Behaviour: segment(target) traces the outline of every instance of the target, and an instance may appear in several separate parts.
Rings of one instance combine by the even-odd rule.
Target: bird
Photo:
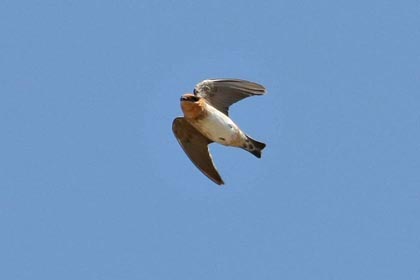
[[[222,186],[224,182],[214,164],[212,156],[209,150],[208,145],[214,142],[225,146],[241,148],[249,152],[258,158],[261,158],[261,151],[265,148],[266,144],[253,139],[240,129],[238,125],[229,117],[229,106],[245,98],[252,96],[258,96],[266,93],[265,87],[257,83],[239,79],[207,79],[197,83],[192,93],[187,93],[181,96],[180,103],[184,116],[175,118],[172,124],[172,129],[174,134],[180,145],[189,158],[202,173],[215,183]]]

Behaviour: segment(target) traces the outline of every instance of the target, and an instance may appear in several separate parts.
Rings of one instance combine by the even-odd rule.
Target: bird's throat
[[[188,119],[192,119],[196,120],[199,119],[204,118],[206,114],[205,105],[206,105],[204,101],[200,100],[198,102],[194,102],[182,101],[181,103],[181,107],[184,114],[184,117]]]

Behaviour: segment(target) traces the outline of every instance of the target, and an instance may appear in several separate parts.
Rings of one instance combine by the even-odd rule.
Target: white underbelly
[[[237,125],[229,118],[225,115],[221,113],[217,113],[215,114],[209,114],[206,118],[199,120],[195,126],[198,130],[211,140],[218,143],[226,145],[230,145],[237,141],[241,136],[241,132]]]

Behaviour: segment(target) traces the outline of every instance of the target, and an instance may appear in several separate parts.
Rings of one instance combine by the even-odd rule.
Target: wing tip
[[[225,184],[223,180],[220,178],[220,180],[213,180],[213,182],[214,182],[221,187]]]

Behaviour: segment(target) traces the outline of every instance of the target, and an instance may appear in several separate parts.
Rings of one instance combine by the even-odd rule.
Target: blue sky
[[[0,279],[420,279],[420,8],[417,1],[51,1],[1,1],[0,6],[0,143]],[[195,169],[174,138],[171,129],[172,120],[181,114],[178,98],[202,79],[218,77],[242,78],[264,84],[268,91],[267,96],[245,99],[231,108],[231,117],[252,137],[268,144],[260,160],[241,150],[211,144],[214,160],[226,184],[223,188],[218,187]]]

